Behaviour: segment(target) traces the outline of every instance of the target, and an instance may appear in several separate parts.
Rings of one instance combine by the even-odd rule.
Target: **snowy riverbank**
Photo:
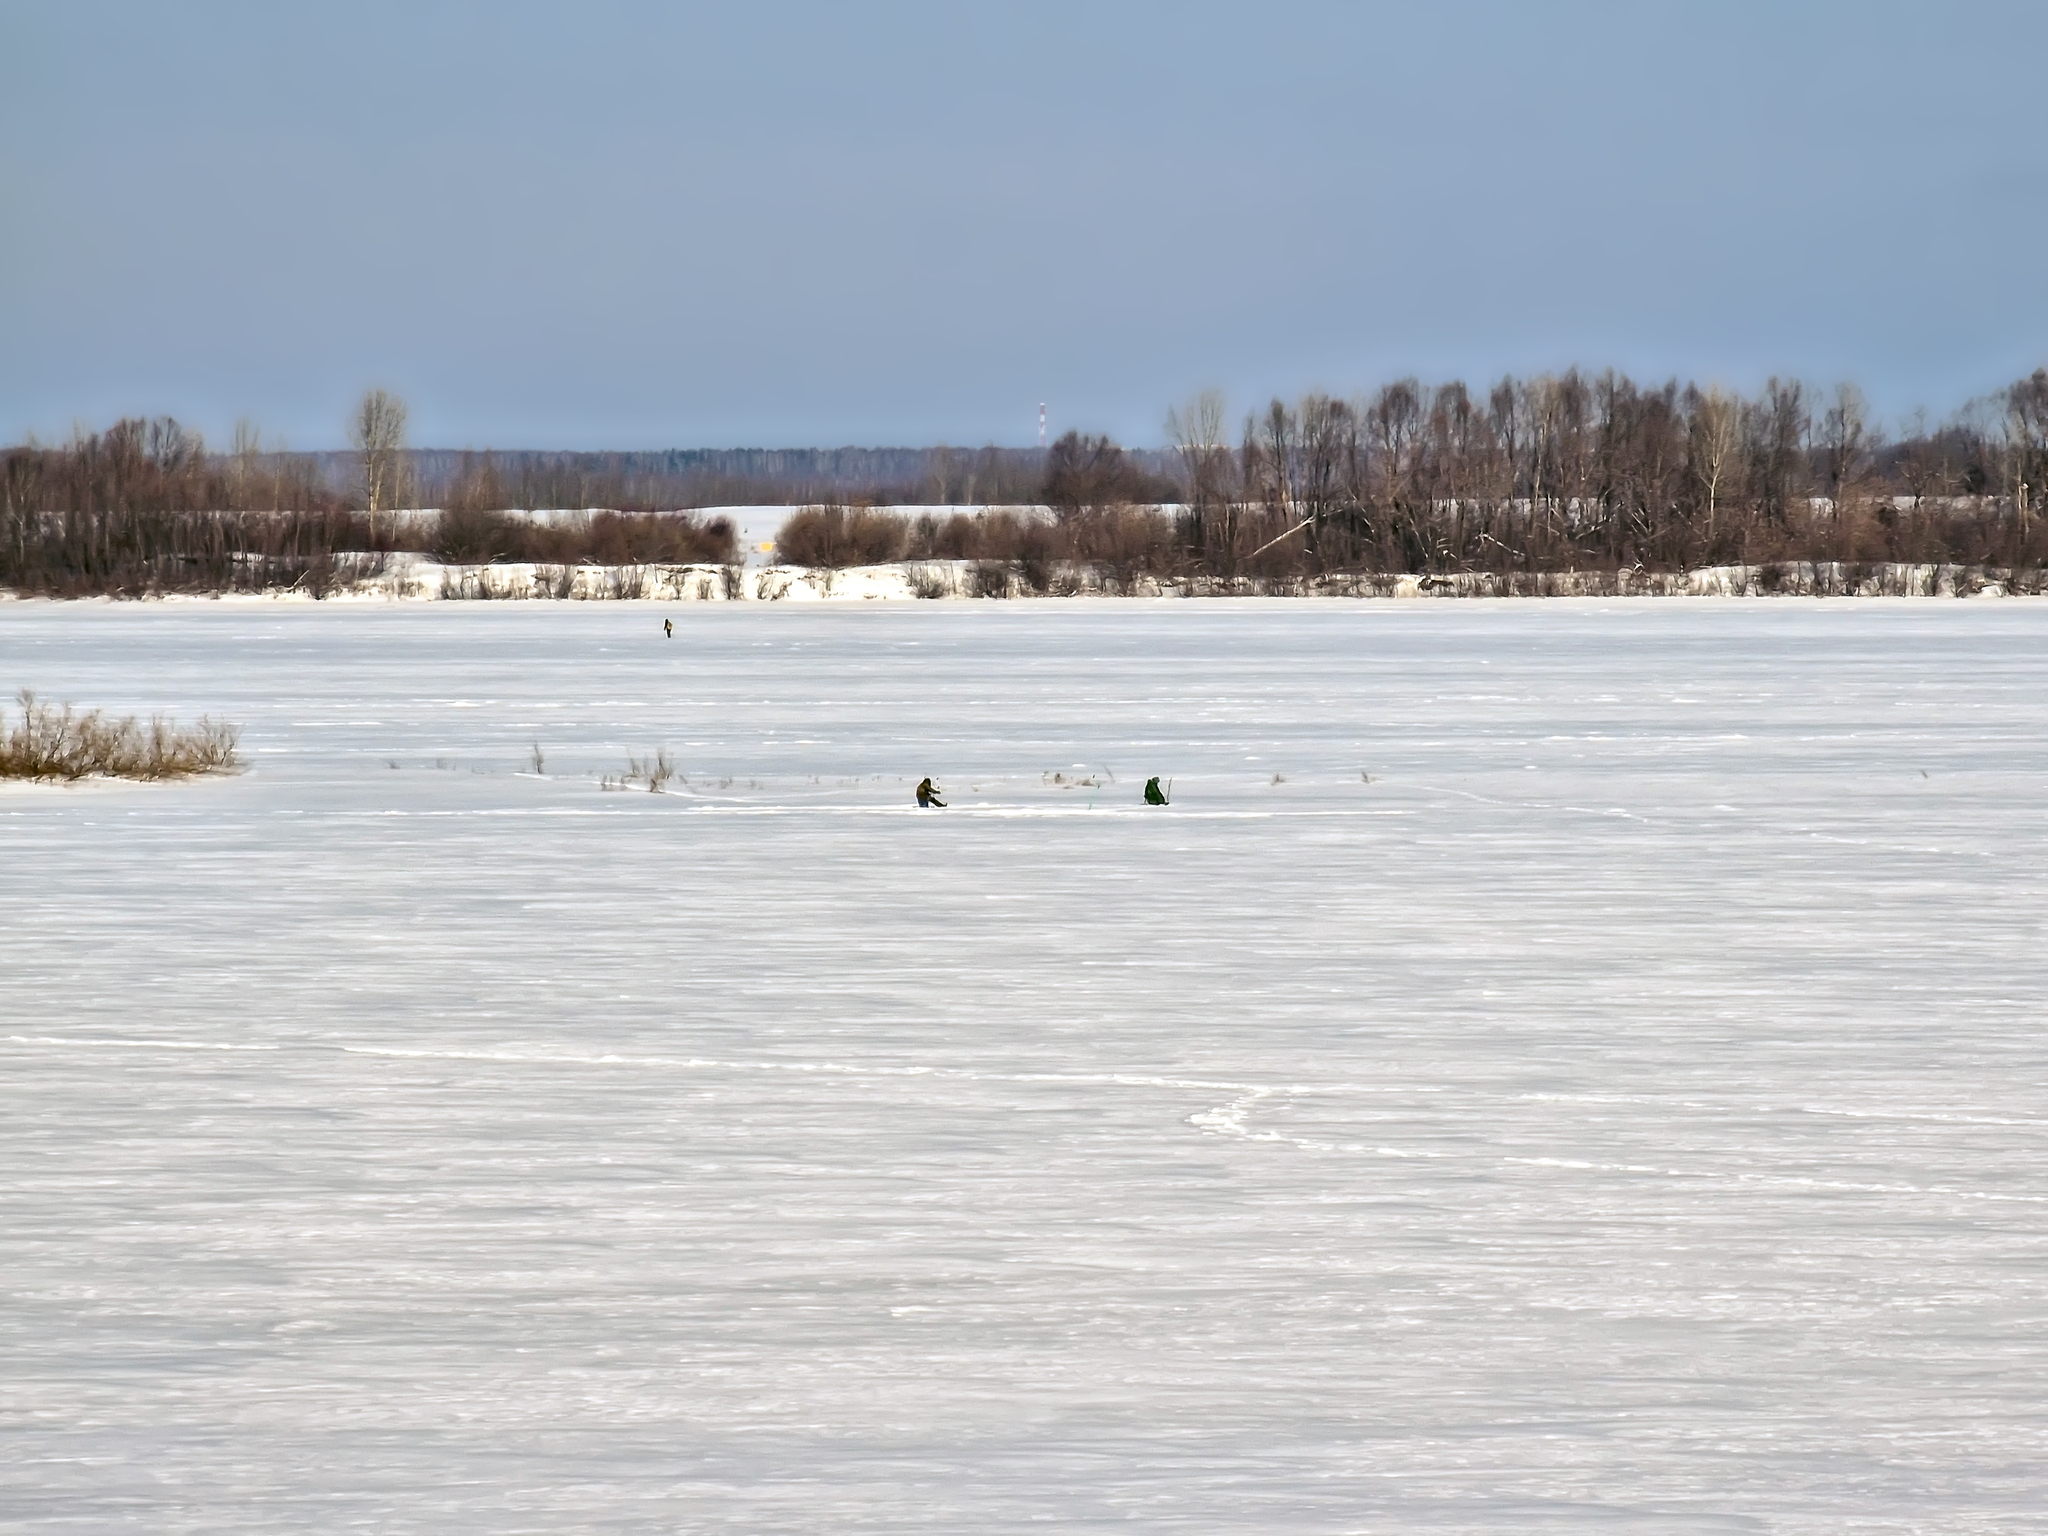
[[[150,593],[172,601],[499,601],[848,602],[1099,597],[1180,598],[1275,597],[1414,600],[1436,598],[1849,596],[1995,598],[2048,594],[2048,572],[1977,566],[1881,563],[1784,563],[1710,566],[1683,572],[1622,571],[1397,573],[1336,573],[1299,578],[1129,577],[1096,567],[1063,564],[1040,574],[1035,588],[1018,566],[995,562],[915,561],[843,568],[724,564],[555,565],[527,562],[457,565],[410,553],[343,556],[318,577],[259,591]]]

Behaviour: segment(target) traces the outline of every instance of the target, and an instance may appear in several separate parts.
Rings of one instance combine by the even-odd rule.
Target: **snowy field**
[[[2048,1510],[2047,603],[1784,602],[1467,603],[0,605],[0,684],[122,710],[220,713],[243,724],[248,774],[181,786],[0,787],[0,1530],[46,1532],[1241,1532],[2020,1533]],[[681,776],[665,794],[602,791],[597,779],[666,746]],[[910,786],[930,772],[954,803],[920,814]],[[1173,778],[1169,810],[1138,804],[1151,773]]]

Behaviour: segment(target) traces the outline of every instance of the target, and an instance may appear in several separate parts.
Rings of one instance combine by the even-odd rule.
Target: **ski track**
[[[513,1066],[549,1066],[725,1072],[819,1073],[857,1078],[937,1078],[967,1082],[1034,1083],[1230,1092],[1232,1099],[1185,1116],[1184,1123],[1207,1134],[1286,1145],[1309,1151],[1357,1153],[1396,1158],[1443,1157],[1442,1153],[1291,1136],[1249,1126],[1251,1112],[1267,1100],[1367,1094],[1393,1095],[1443,1091],[1414,1085],[1312,1084],[1261,1085],[1133,1073],[995,1073],[927,1066],[857,1066],[835,1062],[791,1062],[469,1051],[428,1051],[327,1042],[256,1045],[201,1041],[9,1036],[4,1043],[68,1048],[188,1051],[328,1051],[398,1060],[477,1062]],[[1706,1179],[1723,1177],[1873,1193],[1919,1193],[2048,1204],[2048,1196],[2025,1196],[1906,1184],[1864,1184],[1564,1159],[1506,1157],[1500,1163]],[[1795,1105],[1797,1113],[1874,1120],[1921,1121],[2046,1129],[2048,1121]],[[1578,1102],[1627,1103],[1700,1110],[1710,1106],[1636,1098],[1573,1096]],[[1564,1099],[1556,1095],[1518,1095],[1525,1099]],[[1767,1104],[1751,1109],[1756,1115],[1774,1112]]]

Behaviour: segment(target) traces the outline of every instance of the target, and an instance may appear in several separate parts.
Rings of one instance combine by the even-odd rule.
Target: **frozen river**
[[[321,605],[0,605],[0,686],[117,708],[239,721],[251,771],[227,781],[0,791],[0,1530],[44,1532],[1263,1532],[2020,1533],[2048,1510],[2047,603],[1778,602]],[[662,796],[596,782],[665,746],[683,776]],[[953,806],[920,814],[909,789],[929,772]],[[1138,803],[1147,774],[1173,779],[1170,809]]]

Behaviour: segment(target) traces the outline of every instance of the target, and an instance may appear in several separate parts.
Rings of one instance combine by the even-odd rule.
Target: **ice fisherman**
[[[940,792],[929,777],[924,777],[916,788],[916,800],[920,808],[944,808],[944,803],[939,797]]]
[[[1145,803],[1149,805],[1165,806],[1170,803],[1165,793],[1162,789],[1159,776],[1153,776],[1146,781],[1143,798]]]
[[[672,620],[665,618],[664,623],[665,636],[672,639],[673,631],[673,627]]]

